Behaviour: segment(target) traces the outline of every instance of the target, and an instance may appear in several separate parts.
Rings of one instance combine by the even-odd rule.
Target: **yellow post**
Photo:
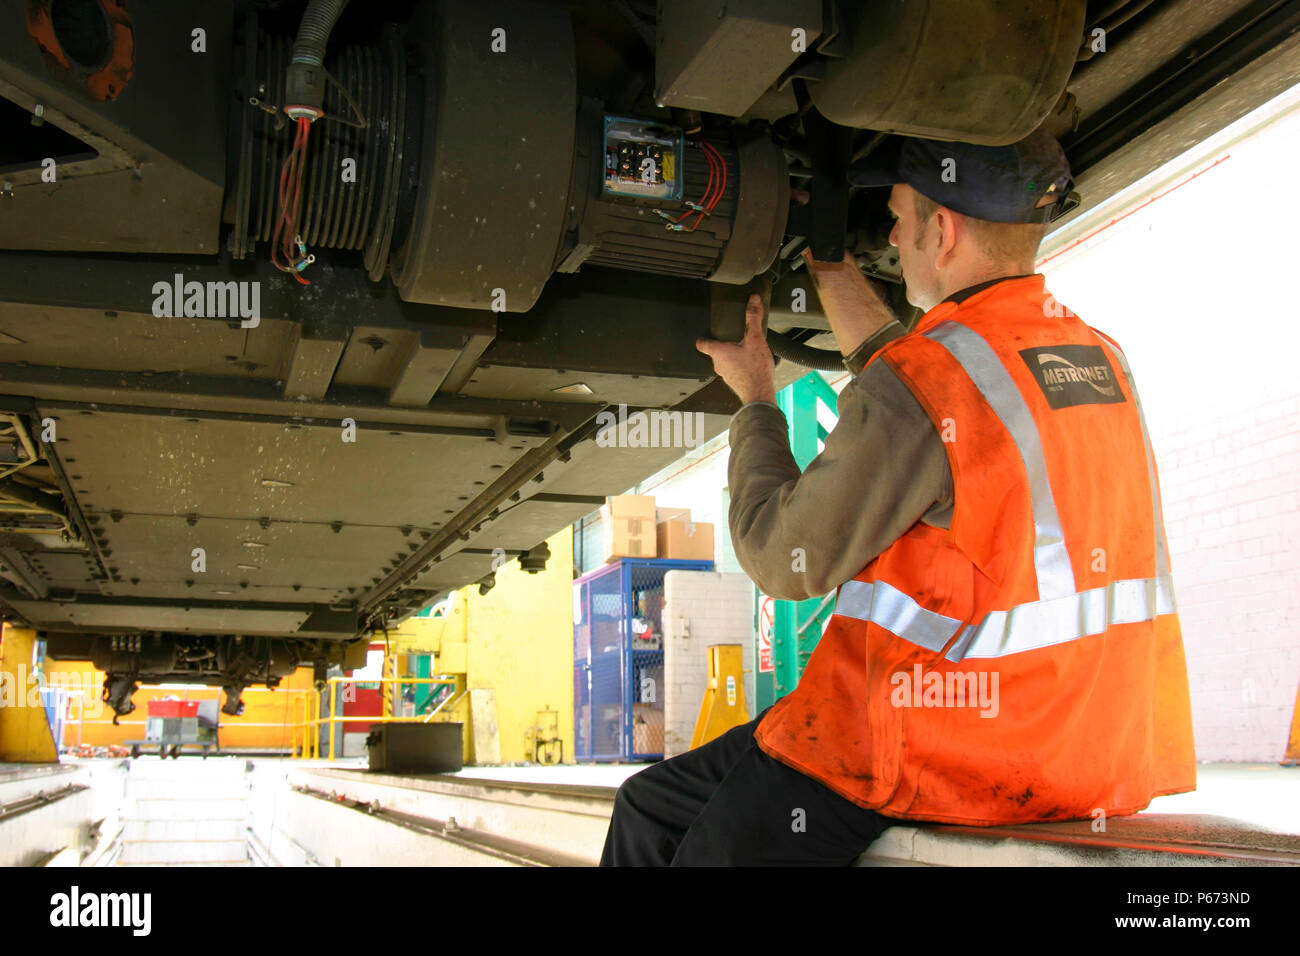
[[[31,669],[33,650],[37,638],[36,631],[4,625],[0,634],[0,761],[32,763],[58,762],[58,755],[52,733]]]
[[[321,715],[321,698],[320,691],[313,691],[312,696],[307,698],[307,712],[311,717],[311,722],[307,723],[308,731],[307,743],[308,751],[313,761],[321,756],[321,727],[319,722]]]
[[[691,748],[697,747],[719,736],[728,730],[749,721],[744,693],[742,647],[738,644],[709,646],[709,680],[692,738]]]
[[[389,695],[385,681],[388,677],[396,677],[396,658],[386,651],[381,672],[380,694],[382,706],[381,715],[386,718],[393,716],[393,702]]]
[[[1291,766],[1300,764],[1300,688],[1298,688],[1296,701],[1286,751],[1281,764]]]
[[[328,757],[329,761],[335,761],[335,691],[337,679],[331,679],[328,684],[329,710],[329,742]]]

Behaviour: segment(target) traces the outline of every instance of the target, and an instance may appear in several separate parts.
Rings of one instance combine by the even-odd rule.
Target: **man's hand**
[[[852,254],[846,251],[844,259],[841,263],[821,263],[813,259],[810,249],[805,249],[803,255],[807,268],[840,350],[844,356],[849,356],[870,337],[895,318],[892,311],[875,288],[860,271]]]
[[[762,296],[756,293],[749,298],[746,310],[746,334],[740,344],[701,338],[696,341],[697,349],[712,358],[715,371],[745,404],[757,401],[775,402],[774,371],[773,356],[766,343],[763,325],[766,309]]]

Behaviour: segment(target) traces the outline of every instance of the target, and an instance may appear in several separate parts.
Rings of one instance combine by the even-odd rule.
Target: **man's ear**
[[[940,269],[951,263],[953,254],[961,228],[959,224],[957,215],[946,207],[940,206],[935,213],[933,235],[930,240],[934,266],[936,270]]]

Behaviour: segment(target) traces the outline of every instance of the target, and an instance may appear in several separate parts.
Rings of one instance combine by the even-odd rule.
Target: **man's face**
[[[890,244],[897,248],[908,301],[913,305],[927,311],[942,300],[938,279],[930,257],[923,249],[928,238],[926,224],[918,220],[914,206],[915,190],[905,184],[897,184],[892,188],[888,208],[895,221],[889,237]]]

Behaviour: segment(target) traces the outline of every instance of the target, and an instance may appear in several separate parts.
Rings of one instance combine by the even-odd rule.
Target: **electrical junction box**
[[[680,128],[643,120],[606,116],[604,120],[604,150],[605,164],[602,194],[670,201],[681,200],[683,192],[683,133]]]

